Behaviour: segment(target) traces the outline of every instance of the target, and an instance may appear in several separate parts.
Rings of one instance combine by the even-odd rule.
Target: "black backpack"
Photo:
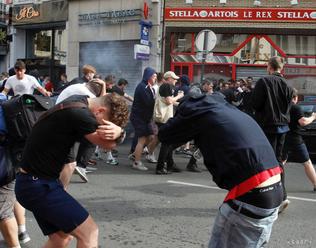
[[[18,168],[20,162],[21,162],[23,150],[27,139],[31,132],[32,128],[42,114],[44,113],[54,105],[50,97],[38,95],[34,95],[24,94],[25,95],[16,96],[7,101],[2,103],[7,130],[7,139],[11,157],[13,165]]]

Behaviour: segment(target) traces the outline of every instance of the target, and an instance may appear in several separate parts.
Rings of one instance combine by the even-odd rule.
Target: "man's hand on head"
[[[109,121],[103,120],[103,125],[99,125],[97,130],[96,131],[100,137],[101,138],[107,140],[115,140],[117,139],[121,136],[122,132],[122,128]]]

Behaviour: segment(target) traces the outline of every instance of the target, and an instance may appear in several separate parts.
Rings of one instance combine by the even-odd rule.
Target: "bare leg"
[[[70,162],[72,163],[65,164],[60,174],[60,178],[59,178],[65,189],[65,191],[70,182],[70,180],[76,166],[76,162]]]
[[[305,172],[309,180],[310,180],[314,187],[316,187],[316,174],[315,169],[310,159],[309,160],[304,163],[303,162],[304,166]]]
[[[4,239],[6,242],[8,247],[20,247],[19,241],[18,238],[18,228],[16,219],[14,217],[0,221],[0,229]]]
[[[71,233],[77,240],[77,248],[97,248],[98,246],[98,234],[99,232],[98,227],[90,215],[84,222],[73,231]]]
[[[22,233],[26,231],[26,226],[25,211],[26,213],[24,206],[23,208],[17,200],[14,205],[14,213],[15,217],[18,227],[18,234]]]
[[[44,248],[63,248],[68,247],[69,244],[73,238],[72,236],[61,231],[54,233],[50,235],[48,240],[43,247]]]
[[[135,161],[138,162],[141,160],[141,157],[144,146],[145,145],[147,141],[147,137],[145,136],[138,138],[138,142],[135,149],[134,153],[135,157]]]
[[[152,135],[150,138],[150,139],[149,143],[147,147],[148,147],[149,154],[153,154],[155,149],[159,143],[158,136],[156,135]]]

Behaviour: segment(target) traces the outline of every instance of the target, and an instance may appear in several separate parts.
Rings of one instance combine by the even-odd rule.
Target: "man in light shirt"
[[[46,96],[50,96],[52,92],[49,92],[42,87],[39,83],[33,76],[26,74],[25,75],[26,70],[25,63],[19,60],[15,63],[14,67],[15,73],[17,75],[14,75],[8,78],[5,86],[3,90],[3,93],[7,95],[11,88],[13,91],[14,95],[33,94],[33,93],[35,89],[39,91],[41,93]]]

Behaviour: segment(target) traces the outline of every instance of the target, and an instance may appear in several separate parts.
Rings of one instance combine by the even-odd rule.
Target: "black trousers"
[[[161,143],[161,145],[159,153],[158,160],[156,168],[156,170],[160,170],[160,169],[164,168],[166,162],[168,169],[172,167],[174,163],[173,156],[173,151],[176,147],[173,146],[175,145],[164,144],[166,143]]]
[[[282,163],[282,153],[285,141],[286,133],[278,134],[280,133],[266,133],[265,131],[265,134],[269,141],[274,151],[279,164],[283,171],[281,174],[281,179],[283,188],[284,196],[284,201],[287,197],[287,193],[285,187],[285,178],[284,167]]]
[[[80,143],[76,159],[77,165],[78,166],[84,168],[86,168],[88,164],[88,162],[92,156],[96,148],[97,147],[86,139],[82,139],[80,142]]]

